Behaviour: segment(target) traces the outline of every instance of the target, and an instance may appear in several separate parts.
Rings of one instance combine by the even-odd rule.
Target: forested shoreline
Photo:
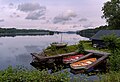
[[[58,32],[48,30],[44,30],[32,29],[23,29],[9,28],[0,28],[0,36],[10,36],[23,35],[54,35],[52,34],[56,33]]]

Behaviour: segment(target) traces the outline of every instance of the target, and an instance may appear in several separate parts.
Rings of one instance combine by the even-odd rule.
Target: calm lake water
[[[9,66],[13,66],[14,67],[18,66],[22,66],[29,69],[34,69],[34,67],[30,65],[31,61],[32,61],[32,57],[31,57],[30,53],[36,52],[38,53],[42,51],[42,49],[43,49],[50,45],[50,43],[55,42],[60,42],[61,38],[61,34],[53,34],[55,35],[51,35],[37,36],[24,36],[8,37],[0,37],[0,70],[5,69]],[[81,40],[88,40],[88,38],[82,37],[80,35],[72,34],[62,34],[62,40],[63,42],[67,42],[69,46],[70,45],[75,44],[79,42]],[[87,82],[85,81],[84,80],[85,78],[86,80],[87,78],[88,82],[92,82],[97,79],[99,78],[96,75],[87,77],[86,75],[82,74],[83,75],[79,74],[75,75],[71,73],[70,74],[71,78],[71,82],[72,82],[73,79],[74,81],[74,76],[78,77],[79,78],[75,81],[77,82],[78,80],[78,82],[83,79],[84,82]],[[70,70],[68,67],[67,71],[69,72]],[[62,69],[61,73],[63,71]]]
[[[60,42],[61,38],[61,34],[53,34],[55,35],[51,35],[37,36],[24,36],[8,37],[0,37],[0,69],[4,69],[8,67],[9,65],[14,66],[18,65],[22,66],[21,65],[27,68],[33,68],[30,64],[31,60],[32,62],[32,58],[30,54],[30,53],[37,52],[42,52],[40,51],[50,45],[50,43],[55,42]],[[82,37],[80,35],[72,34],[62,34],[62,40],[63,42],[67,42],[69,45],[78,43],[78,41],[83,40],[88,40],[88,38]]]

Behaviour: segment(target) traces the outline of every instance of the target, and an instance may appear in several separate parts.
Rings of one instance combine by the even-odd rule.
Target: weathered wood
[[[97,60],[91,64],[90,65],[84,66],[83,70],[84,69],[85,70],[89,70],[90,68],[94,68],[95,67],[103,62],[108,58],[109,54],[97,54],[99,53],[95,54],[97,53],[93,54],[95,53],[89,55],[83,56],[84,57],[79,60],[79,61],[90,58],[95,58],[93,57],[97,58]],[[76,68],[72,67],[72,69],[75,69],[76,71]],[[81,70],[82,69],[77,69],[77,70]],[[70,66],[71,66],[71,65],[70,64]]]
[[[89,53],[85,55],[76,60],[70,62],[69,64],[72,63],[82,60],[91,56],[92,56],[93,53]]]
[[[48,56],[43,56],[41,55],[40,57],[40,55],[36,53],[32,53],[30,54],[38,60],[41,61],[45,61],[49,59],[60,59],[64,57],[70,56],[78,54],[77,52],[72,52],[70,53],[60,54],[53,56],[46,57]],[[84,59],[92,55],[91,53],[94,53],[96,55],[102,57],[100,56],[105,56],[106,55],[107,56],[111,53],[102,52],[90,50],[86,50],[87,53],[90,53],[80,58],[79,60]]]
[[[48,60],[42,59],[45,57],[41,55],[41,56],[36,53],[31,53],[32,57],[34,62],[43,62],[41,61],[46,62]]]
[[[63,58],[69,56],[80,54],[76,52],[72,52],[70,53],[60,54],[53,56],[49,56],[49,57],[40,55],[36,53],[31,53],[31,54],[36,61],[37,59],[39,63],[47,63],[45,64],[54,63],[58,63],[58,64],[63,62]],[[88,70],[97,66],[106,60],[110,54],[110,53],[95,51],[91,50],[87,50],[85,51],[89,54],[86,54],[86,55],[82,57],[77,60],[76,60],[73,62],[72,63],[82,60],[92,57],[96,57],[97,59],[98,60],[90,65],[86,66],[84,70]]]
[[[100,58],[95,62],[90,65],[88,65],[85,69],[87,70],[91,68],[93,68],[101,63],[108,58],[108,55],[105,55]]]
[[[70,52],[72,53],[61,54],[53,56],[48,56],[50,57],[45,56],[47,57],[40,56],[36,53],[31,53],[31,55],[35,57],[39,60],[45,60],[49,59],[62,58],[67,56],[71,56],[79,53],[75,52]]]
[[[97,55],[97,54],[102,56],[105,55],[110,55],[110,53],[100,51],[94,50],[85,50],[86,52],[93,53]]]

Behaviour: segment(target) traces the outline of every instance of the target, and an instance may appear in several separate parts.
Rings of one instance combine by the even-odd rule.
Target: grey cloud
[[[39,19],[44,20],[46,19],[46,17],[42,17]]]
[[[44,16],[45,15],[46,11],[46,7],[42,6],[41,7],[39,3],[25,3],[23,4],[18,5],[18,10],[25,12],[27,12],[28,15],[24,18],[30,20],[41,20],[39,19],[43,20],[46,18],[42,16]],[[19,17],[19,16],[18,15],[18,17]]]
[[[82,18],[78,20],[81,22],[85,21],[89,21],[88,20],[87,18]]]
[[[63,22],[71,20],[71,18],[69,17],[59,16],[57,16],[55,17],[53,22],[56,23]]]
[[[71,18],[75,18],[77,15],[74,11],[70,10],[67,10],[67,11],[55,17],[54,16],[53,23],[65,23],[65,22],[73,19]]]
[[[9,7],[11,10],[14,6],[14,4],[13,3],[9,3]]]
[[[12,14],[16,15],[18,13],[15,12]]]
[[[46,20],[46,23],[50,23],[50,20]]]
[[[14,6],[14,4],[13,3],[9,3],[9,6]]]
[[[10,15],[10,18],[13,18],[13,15]]]
[[[0,19],[0,22],[4,22],[5,20],[4,19]]]
[[[77,26],[78,25],[73,25],[72,29],[73,28],[76,28]]]
[[[44,10],[34,11],[29,13],[25,19],[34,20],[39,20],[40,18],[41,17],[45,15],[45,10],[43,9]]]
[[[20,15],[15,12],[11,14],[10,17],[13,18],[20,17]]]
[[[87,24],[82,26],[86,28],[93,27],[93,24],[91,23]]]
[[[18,5],[18,10],[25,12],[29,12],[37,10],[40,10],[44,8],[44,9],[46,8],[42,6],[41,7],[39,3],[26,3]]]
[[[20,17],[20,15],[16,15],[16,17]]]

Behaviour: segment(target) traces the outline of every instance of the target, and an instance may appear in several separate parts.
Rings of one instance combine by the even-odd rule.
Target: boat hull
[[[74,62],[78,60],[80,60],[78,59],[85,55],[81,54],[78,54],[78,55],[71,56],[63,58],[63,63],[65,64],[69,64]]]
[[[100,54],[94,53],[92,54],[86,55],[84,56],[79,60],[79,62],[74,62],[74,63],[70,64],[71,69],[72,69],[75,70],[73,69],[78,70],[82,70],[80,69],[88,70],[92,68],[94,68],[101,64],[102,63],[108,58],[109,54]],[[88,59],[91,58],[95,58],[93,60],[95,61],[92,61],[92,63],[87,62],[89,63],[87,66],[87,64],[83,66],[79,64],[78,67],[75,63],[77,63],[81,62],[82,61],[86,61]],[[75,67],[75,65],[76,65],[76,66]]]
[[[87,58],[89,59],[81,60],[80,61],[70,64],[70,67],[73,69],[84,69],[89,65],[90,65],[96,61],[98,59],[94,58]]]
[[[54,46],[58,48],[65,47],[67,46],[67,43],[52,43],[51,46]]]

